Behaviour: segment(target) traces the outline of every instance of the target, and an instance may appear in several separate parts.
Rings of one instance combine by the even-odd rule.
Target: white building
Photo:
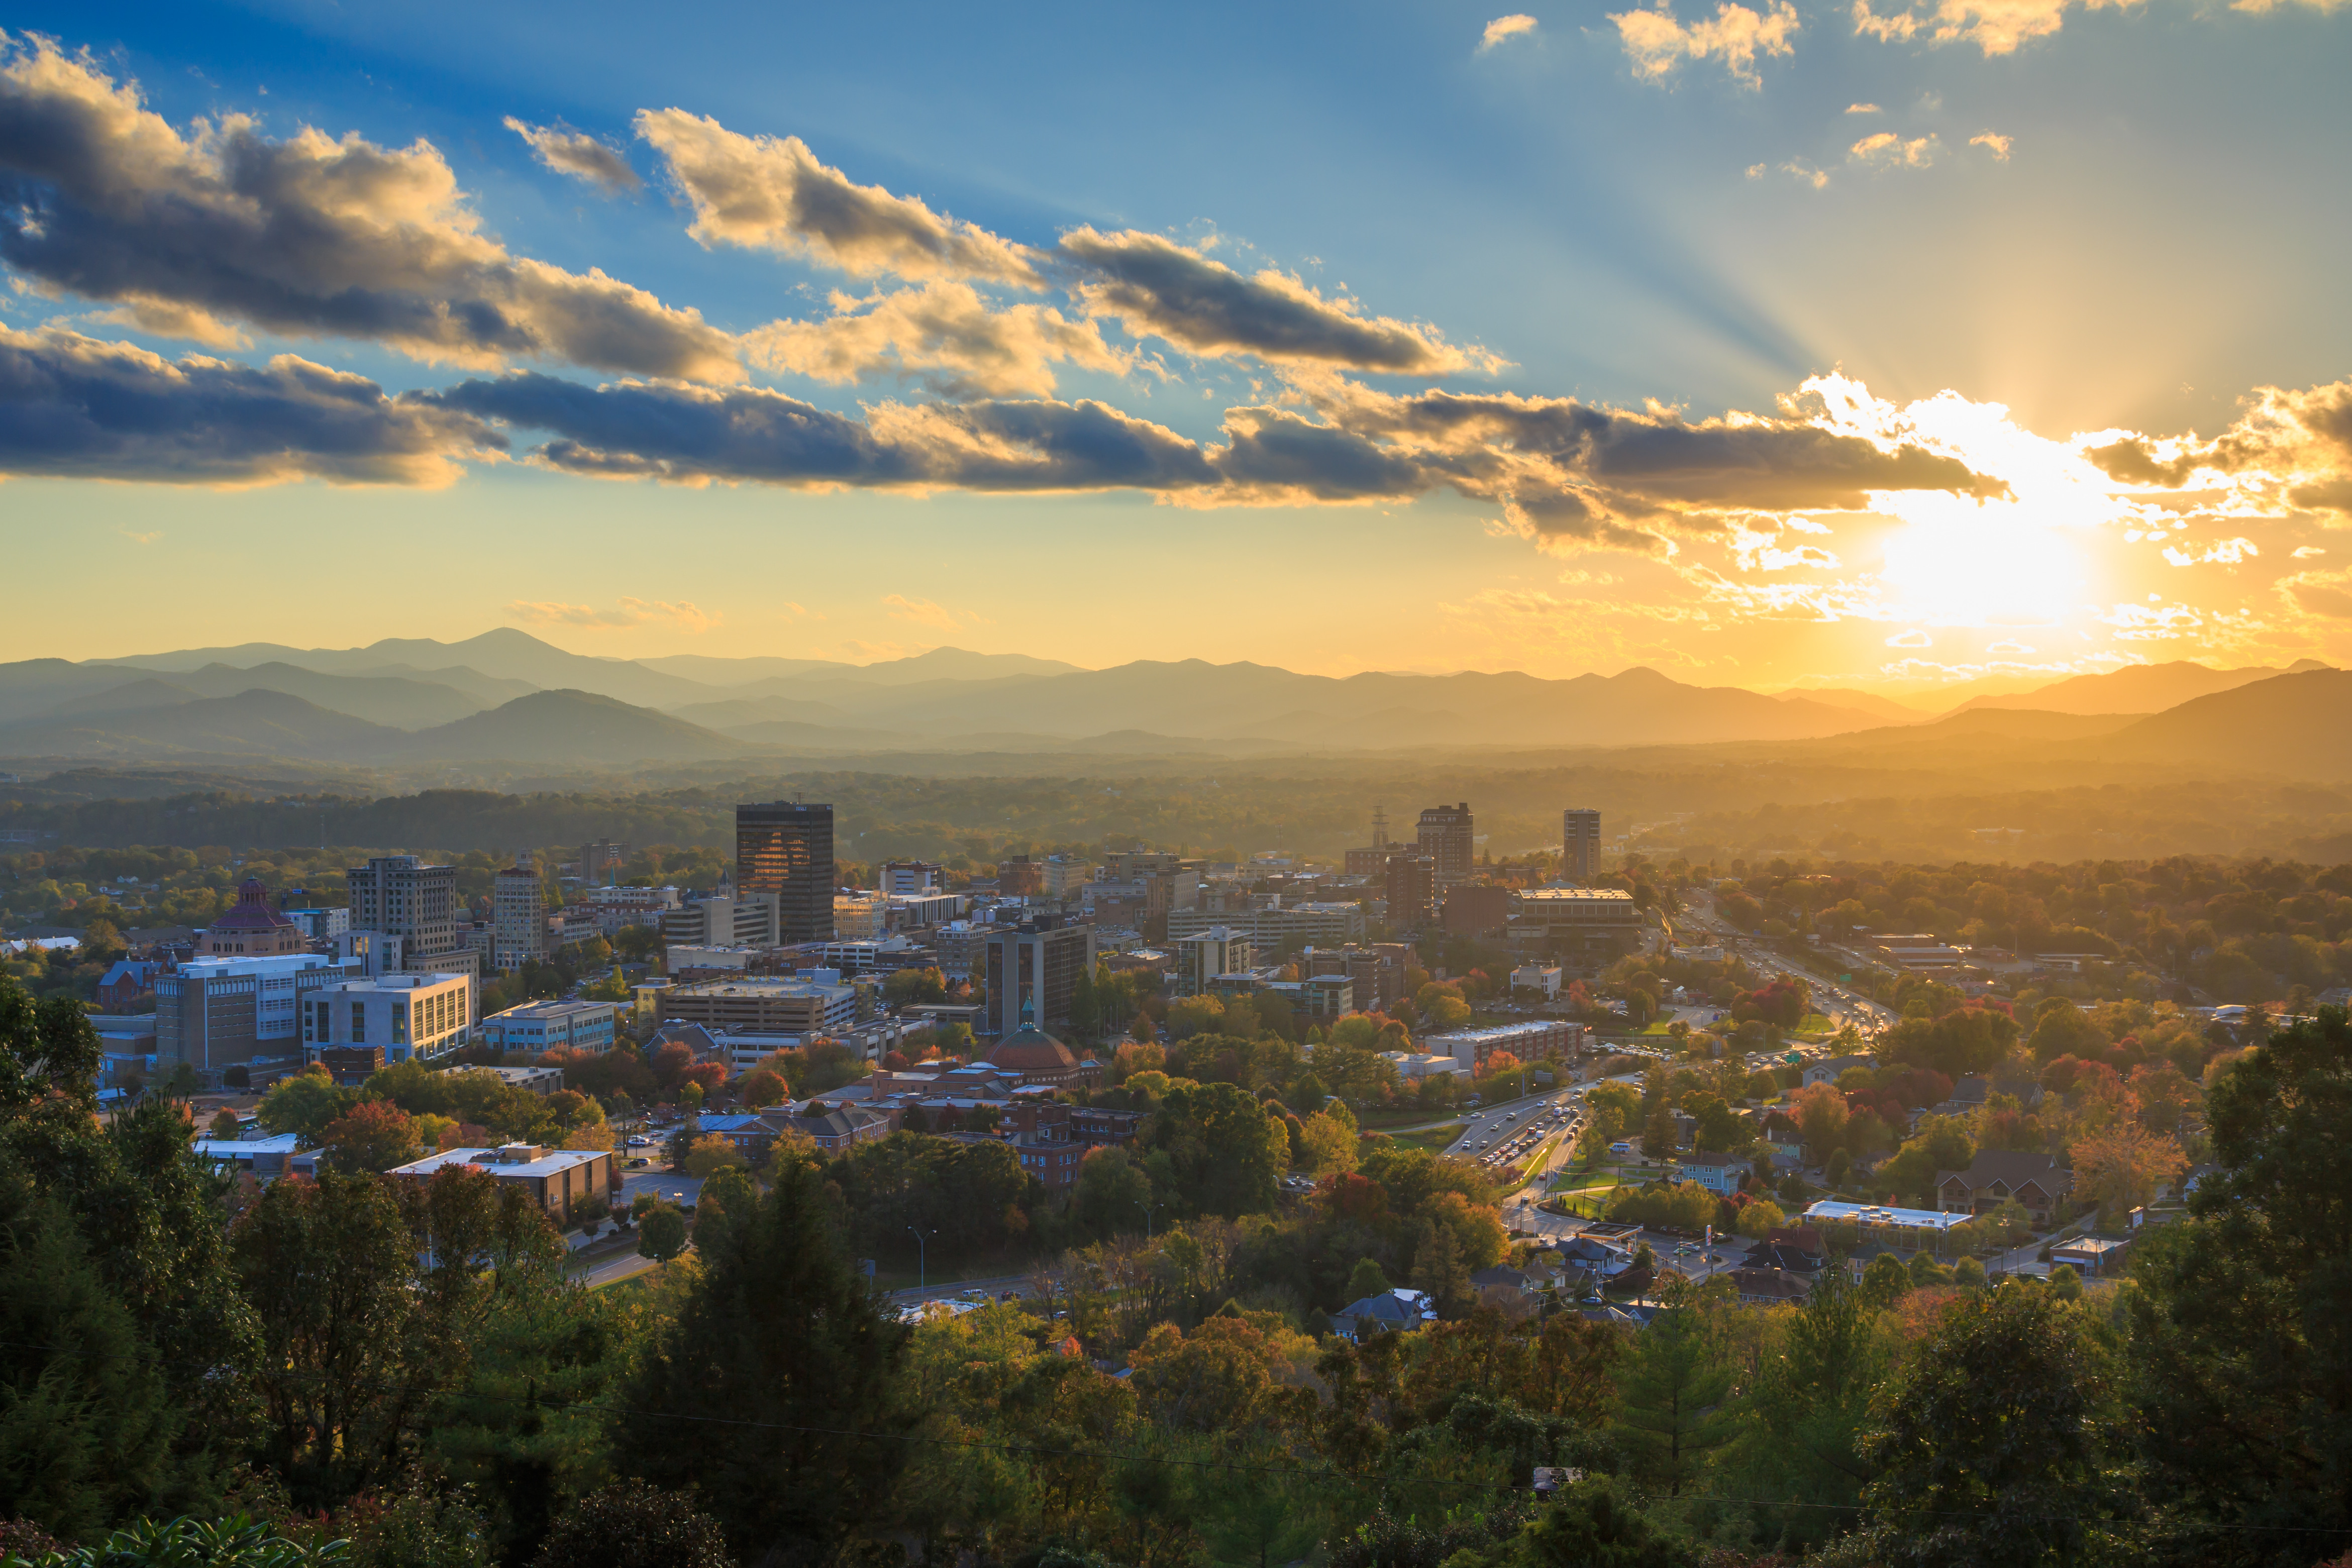
[[[386,1062],[436,1059],[463,1047],[471,1040],[471,977],[462,974],[400,972],[341,981],[307,996],[303,1007],[302,1037],[306,1058],[330,1047],[382,1047]]]
[[[1545,999],[1557,999],[1561,988],[1561,971],[1559,967],[1530,963],[1514,968],[1510,977],[1511,988],[1514,992],[1524,989],[1538,992]]]
[[[158,1071],[167,1072],[183,1061],[208,1074],[256,1062],[300,1060],[299,1007],[312,991],[359,976],[361,967],[310,953],[262,956],[197,956],[156,977],[155,1048]]]
[[[887,862],[880,869],[879,891],[885,894],[917,894],[939,887],[943,868],[940,863],[917,861]]]
[[[1068,900],[1078,895],[1086,883],[1091,880],[1095,868],[1092,863],[1072,857],[1049,854],[1043,862],[1043,892],[1046,896],[1058,900]]]
[[[1221,925],[1172,942],[1178,956],[1179,993],[1191,997],[1206,993],[1218,977],[1250,969],[1253,954],[1251,942],[1246,933]]]
[[[1172,941],[1219,926],[1247,936],[1257,948],[1270,950],[1292,940],[1314,946],[1340,945],[1363,937],[1366,929],[1361,904],[1321,902],[1254,910],[1174,909],[1168,914],[1169,934]]]

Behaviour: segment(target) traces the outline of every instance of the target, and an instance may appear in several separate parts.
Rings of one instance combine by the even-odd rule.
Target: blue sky
[[[1767,454],[1752,492],[1659,474],[1612,487],[1591,471],[1449,485],[1460,450],[1383,490],[1224,464],[1215,477],[979,492],[962,477],[830,488],[765,466],[616,481],[468,455],[435,476],[352,487],[313,464],[248,472],[14,462],[5,527],[61,592],[8,635],[15,658],[214,640],[224,599],[258,591],[291,642],[466,634],[504,619],[592,651],[857,654],[951,642],[1106,664],[1131,657],[1254,658],[1307,669],[1663,666],[1688,679],[1886,685],[2189,655],[2243,662],[2352,652],[2327,478],[2352,469],[2327,414],[2352,360],[2341,260],[2352,248],[2352,8],[2050,5],[1916,6],[1908,40],[1865,34],[1850,6],[1674,7],[1671,65],[1608,5],[1459,8],[704,8],[683,17],[614,6],[20,6],[8,32],[47,35],[178,130],[238,113],[279,141],[306,126],[394,150],[429,142],[480,225],[512,256],[625,281],[735,340],[925,279],[692,234],[681,180],[634,117],[674,107],[740,138],[801,138],[818,164],[1038,254],[1077,229],[1160,236],[1247,277],[1272,267],[1319,298],[1412,328],[1464,363],[1433,373],[1317,361],[1357,398],[1249,346],[1201,354],[1093,310],[1113,362],[1032,365],[1023,397],[1100,402],[1213,456],[1234,410],[1288,408],[1320,431],[1370,432],[1384,460],[1428,438],[1360,403],[1440,389],[1701,422],[1739,410],[1808,440],[1831,427],[1816,404],[1780,408],[1809,378],[1843,371],[1873,402],[1836,435],[1961,465],[2010,493],[1790,489]],[[629,373],[544,354],[457,365],[383,338],[229,323],[207,348],[121,314],[33,264],[0,324],[259,365],[284,352],[421,394],[513,368],[593,386]],[[748,382],[856,422],[877,402],[960,407],[989,397],[881,371],[846,382],[794,373],[746,350]],[[442,592],[352,622],[347,591],[387,534],[467,559]],[[2268,406],[2261,462],[2235,448],[2155,482],[2084,465],[2082,453],[2141,434],[2166,461],[2207,451],[2265,386],[2304,401]],[[537,161],[506,119],[599,139],[646,183],[616,197]],[[988,309],[1089,319],[1077,296],[982,284]],[[527,457],[543,440],[488,393],[470,405]],[[1760,26],[1770,38],[1745,61],[1686,46]]]

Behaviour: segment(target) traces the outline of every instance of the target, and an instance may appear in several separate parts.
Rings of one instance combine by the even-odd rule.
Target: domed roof
[[[1034,1023],[1026,1021],[1003,1040],[987,1055],[988,1063],[997,1068],[1029,1073],[1071,1070],[1078,1066],[1077,1058],[1066,1045],[1043,1032]]]
[[[257,877],[249,877],[239,887],[236,904],[210,926],[210,931],[270,931],[292,926],[294,923],[269,904],[268,890]]]

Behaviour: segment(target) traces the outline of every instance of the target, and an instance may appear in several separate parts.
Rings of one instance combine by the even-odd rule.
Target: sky
[[[1644,664],[1706,685],[1856,686],[1903,695],[1990,676],[2040,680],[2147,662],[2352,662],[2351,4],[2342,0],[1941,0],[1489,6],[701,6],[259,4],[159,7],[37,1],[11,7],[0,68],[0,534],[16,586],[0,658],[114,656],[250,640],[334,647],[516,625],[583,653],[886,659],[943,644],[1106,665],[1135,659],[1248,660],[1306,671],[1521,669],[1553,677]]]

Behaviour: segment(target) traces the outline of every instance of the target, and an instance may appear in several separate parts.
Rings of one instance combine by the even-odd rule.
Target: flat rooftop
[[[1973,1214],[1926,1210],[1886,1206],[1851,1204],[1824,1199],[1816,1201],[1803,1212],[1807,1220],[1914,1229],[1948,1230],[1973,1219]]]

